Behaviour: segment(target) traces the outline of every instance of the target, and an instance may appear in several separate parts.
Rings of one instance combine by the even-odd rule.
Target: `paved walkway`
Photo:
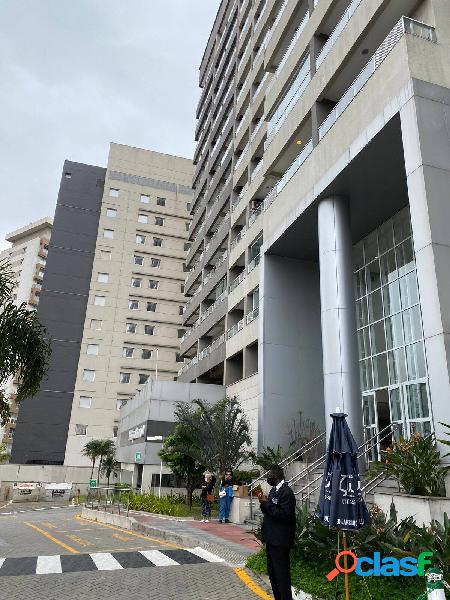
[[[250,527],[233,524],[219,524],[217,520],[205,524],[199,521],[169,518],[159,515],[150,515],[146,513],[135,511],[130,511],[130,516],[132,516],[142,529],[154,534],[160,534],[165,539],[180,542],[185,538],[186,546],[200,546],[220,556],[230,564],[239,565],[244,564],[248,556],[258,551],[261,546],[254,536]]]

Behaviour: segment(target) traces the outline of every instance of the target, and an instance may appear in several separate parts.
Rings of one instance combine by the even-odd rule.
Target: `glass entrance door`
[[[375,393],[369,393],[364,395],[363,396],[363,417],[364,439],[367,444],[365,448],[367,451],[367,461],[374,461],[378,460],[379,452],[377,445],[377,439],[373,437],[377,435],[378,429],[376,414],[375,397]],[[372,440],[370,444],[368,440]]]

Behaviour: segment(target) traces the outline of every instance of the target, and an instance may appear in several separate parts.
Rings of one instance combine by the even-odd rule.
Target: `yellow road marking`
[[[129,538],[126,537],[122,535],[115,533],[113,533],[112,536],[113,537],[118,539],[122,541],[130,541]]]
[[[43,521],[42,524],[49,528],[53,529],[57,529],[57,527],[53,524],[48,521]]]
[[[152,541],[164,546],[167,546],[178,549],[184,549],[183,547],[172,543],[159,540],[155,538],[134,532],[127,531],[111,525],[97,522],[98,521],[89,520],[77,515],[74,518],[81,521],[84,520],[90,523],[94,523],[101,527],[107,528],[118,531],[124,534],[134,536],[148,541]]]
[[[265,600],[273,600],[273,597],[269,595],[260,587],[256,584],[250,576],[246,573],[244,569],[238,567],[233,570],[236,574],[250,590],[254,592],[256,595]]]
[[[26,525],[34,529],[49,539],[56,544],[62,547],[70,552],[74,554],[80,554],[80,552],[70,546],[66,544],[62,541],[56,538],[46,531],[29,522],[25,522],[25,526]]]
[[[68,535],[68,537],[72,540],[76,542],[80,545],[85,547],[86,546],[90,546],[94,545],[90,542],[83,539],[76,535],[71,534],[73,535]]]

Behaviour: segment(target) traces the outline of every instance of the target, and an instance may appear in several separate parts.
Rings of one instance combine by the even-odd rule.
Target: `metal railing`
[[[243,149],[240,155],[234,165],[234,170],[238,170],[237,169],[245,157],[248,151],[249,147],[249,143],[247,142],[246,146]]]
[[[342,16],[326,42],[322,48],[319,54],[316,59],[316,68],[319,68],[323,61],[330,51],[345,28],[351,17],[362,0],[353,0],[351,2]]]
[[[260,259],[261,255],[259,254],[258,254],[251,260],[247,267],[247,273],[249,273],[260,264]]]
[[[258,217],[263,211],[263,206],[264,208],[263,202],[261,202],[258,207],[253,210],[249,217],[248,226],[249,227],[251,227]]]
[[[84,505],[93,510],[102,510],[106,512],[129,515],[130,495],[138,493],[140,491],[129,488],[103,487],[89,488]]]
[[[405,33],[419,37],[435,43],[436,41],[436,36],[434,27],[425,24],[403,16],[376,51],[373,56],[365,66],[319,128],[319,140],[321,140],[353,100],[370,78],[378,67],[381,64]]]

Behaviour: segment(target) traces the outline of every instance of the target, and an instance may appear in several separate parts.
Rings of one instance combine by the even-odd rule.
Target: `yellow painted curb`
[[[250,590],[254,592],[256,595],[265,600],[273,600],[273,597],[269,595],[260,587],[259,587],[245,571],[243,568],[238,567],[233,570],[236,574]]]

